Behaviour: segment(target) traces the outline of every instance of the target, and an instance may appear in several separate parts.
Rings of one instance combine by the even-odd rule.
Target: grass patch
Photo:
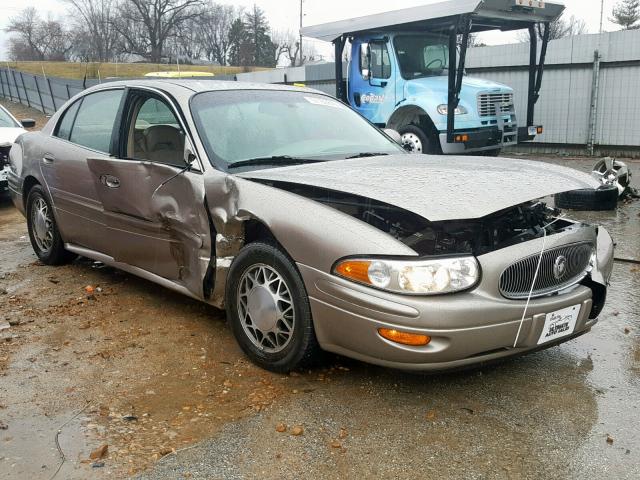
[[[125,78],[142,77],[147,73],[159,71],[178,71],[177,65],[142,63],[100,63],[94,62],[90,63],[68,62],[33,62],[23,61],[21,62],[4,62],[0,65],[28,73],[40,75],[44,73],[49,76],[74,79],[83,79],[86,72],[87,78],[98,78],[121,77]],[[251,67],[229,67],[209,65],[180,65],[179,71],[197,71],[210,72],[216,75],[231,75],[249,71],[264,70],[263,68]]]

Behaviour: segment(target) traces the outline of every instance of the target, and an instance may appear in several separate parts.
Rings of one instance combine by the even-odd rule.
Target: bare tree
[[[586,24],[583,20],[573,15],[567,19],[562,16],[549,24],[549,39],[553,40],[587,33],[587,29]],[[521,42],[530,42],[529,32],[521,32],[518,37]],[[539,39],[542,39],[544,31],[542,25],[538,24],[536,27],[536,32]]]
[[[118,35],[114,27],[114,23],[117,12],[116,0],[65,0],[72,8],[76,19],[74,33],[76,38],[75,45],[93,60],[102,61],[109,61],[114,58]],[[77,43],[82,39],[85,43]]]
[[[224,66],[228,64],[229,53],[231,45],[230,36],[231,27],[234,21],[243,15],[242,9],[227,5],[218,4],[210,0],[205,5],[202,14],[198,20],[198,27],[199,39],[202,44],[206,58],[211,61],[214,61]]]
[[[49,16],[45,20],[41,19],[34,7],[28,7],[21,11],[17,16],[10,19],[8,25],[5,29],[6,32],[16,34],[10,41],[10,56],[15,60],[65,60],[71,49],[70,37],[60,22]]]
[[[290,31],[273,31],[271,35],[272,40],[276,47],[276,63],[279,63],[280,59],[284,57],[289,62],[289,66],[300,66],[300,44],[299,37],[294,33]],[[314,61],[318,58],[317,50],[313,44],[308,43],[304,46],[303,53],[302,64]]]
[[[202,0],[120,0],[120,15],[115,24],[116,29],[120,36],[122,50],[126,53],[141,55],[153,62],[161,62],[163,57],[163,50],[168,38],[174,37],[185,22],[199,15],[197,7],[202,6]]]

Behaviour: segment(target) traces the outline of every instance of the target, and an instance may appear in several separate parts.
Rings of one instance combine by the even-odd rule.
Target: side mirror
[[[21,123],[24,128],[31,128],[35,127],[36,123],[35,120],[31,119],[23,119],[22,118]]]
[[[370,45],[367,43],[362,43],[360,46],[360,58],[361,74],[364,80],[370,80],[372,75],[371,74],[371,54]]]
[[[383,129],[383,132],[395,142],[399,144],[400,145],[402,145],[402,138],[399,132],[393,129],[385,128],[387,129]]]

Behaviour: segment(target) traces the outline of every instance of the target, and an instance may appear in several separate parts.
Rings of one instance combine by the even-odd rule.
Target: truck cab
[[[351,41],[351,61],[348,68],[348,103],[370,121],[378,126],[398,130],[406,149],[418,153],[434,153],[457,154],[468,152],[485,152],[489,154],[497,154],[503,146],[517,144],[517,125],[513,90],[508,86],[478,78],[464,76],[458,106],[455,110],[455,129],[475,133],[474,142],[447,143],[449,47],[449,36],[435,33],[387,32],[381,35],[372,33],[353,37]]]
[[[379,127],[399,131],[404,147],[417,153],[461,154],[477,152],[495,156],[505,146],[532,140],[543,131],[543,126],[534,124],[534,111],[542,83],[543,70],[552,22],[561,16],[564,8],[563,4],[544,0],[450,0],[437,3],[306,27],[300,31],[303,36],[332,42],[335,50],[335,68],[336,96]],[[526,114],[520,122],[516,116],[513,89],[506,85],[465,75],[465,64],[470,35],[493,30],[514,31],[528,29],[530,39]],[[351,49],[346,75],[342,60],[348,44]]]

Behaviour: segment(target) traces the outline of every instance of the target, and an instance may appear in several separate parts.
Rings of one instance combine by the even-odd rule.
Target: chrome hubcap
[[[289,288],[280,274],[270,266],[263,264],[256,264],[248,268],[242,275],[239,283],[237,305],[239,317],[245,333],[254,345],[268,353],[274,353],[282,351],[291,341],[295,324],[295,314]]]
[[[402,137],[402,144],[404,148],[413,153],[423,153],[423,146],[421,141],[418,136],[412,133],[405,133]]]
[[[43,198],[37,198],[34,202],[32,208],[31,216],[33,231],[33,235],[35,242],[40,250],[45,253],[49,251],[53,244],[53,222],[49,208]]]

